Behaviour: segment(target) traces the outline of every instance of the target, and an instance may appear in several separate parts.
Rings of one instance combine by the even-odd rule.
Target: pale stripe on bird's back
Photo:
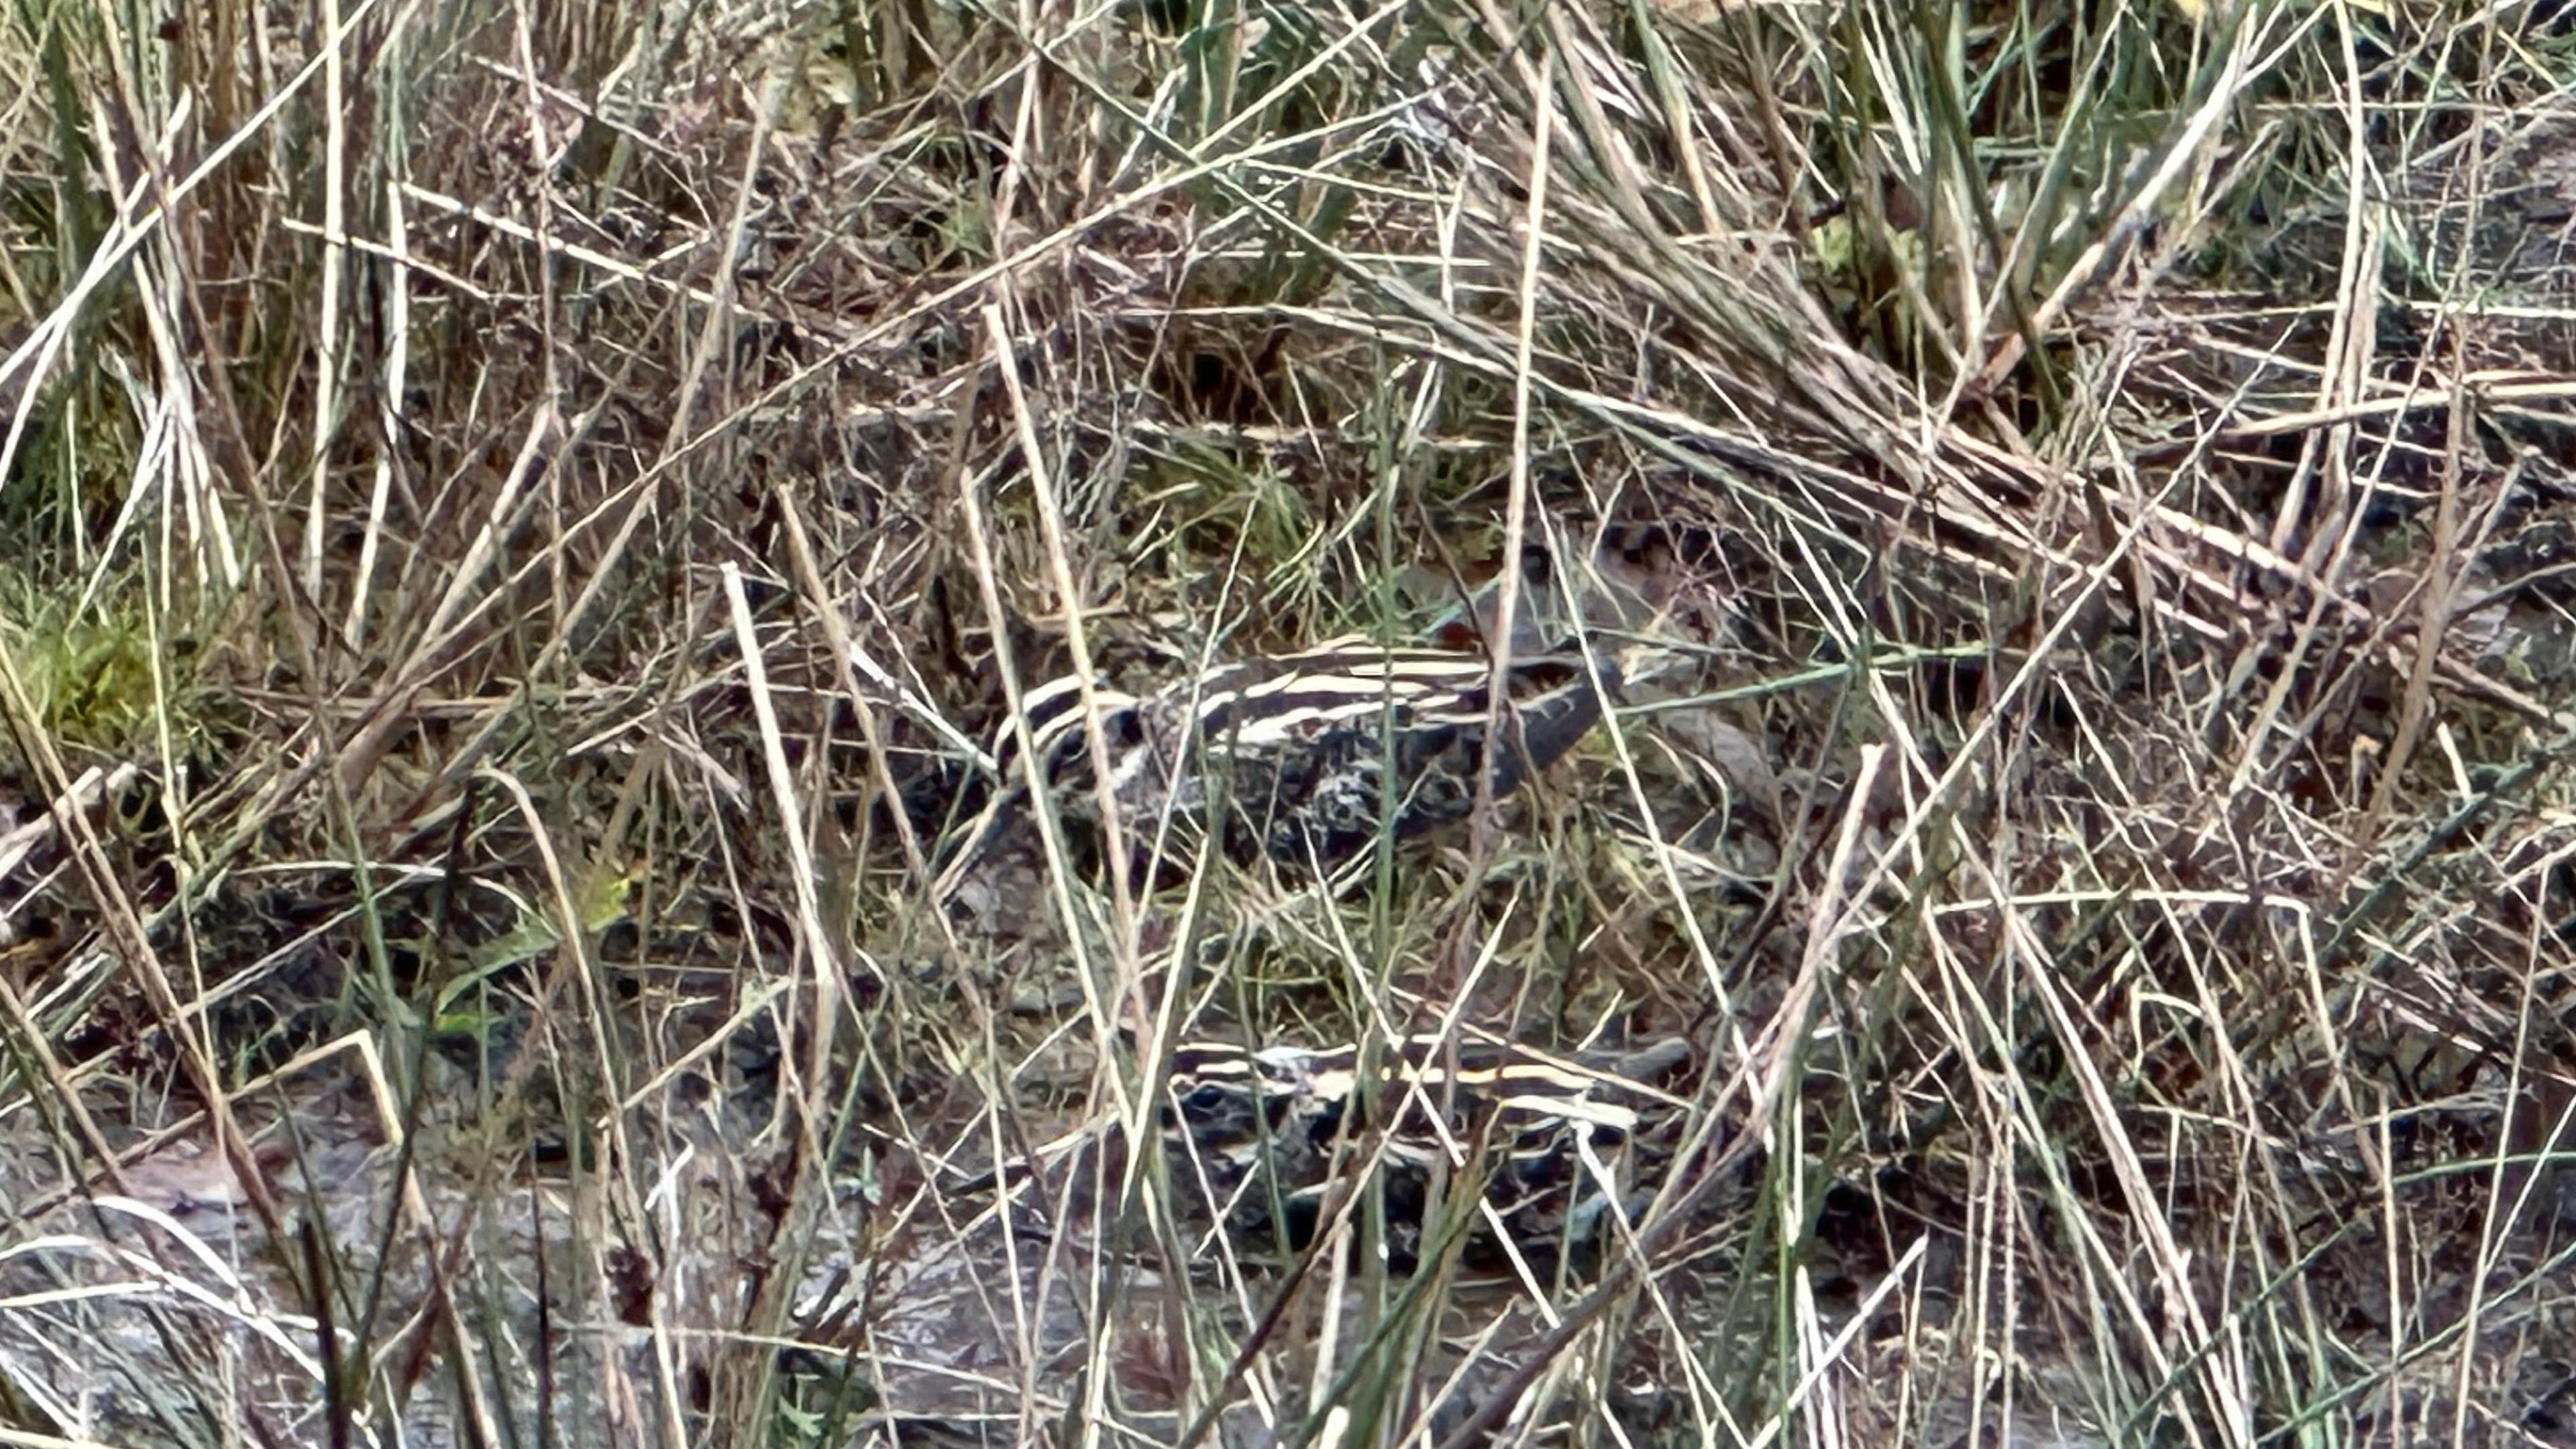
[[[1203,799],[1202,769],[1254,767],[1254,800],[1226,827],[1229,852],[1264,851],[1292,864],[1327,863],[1380,836],[1355,815],[1354,784],[1399,768],[1389,821],[1400,838],[1464,816],[1459,778],[1483,769],[1500,797],[1565,753],[1594,723],[1617,676],[1614,668],[1597,681],[1586,661],[1558,650],[1520,656],[1503,671],[1504,700],[1493,700],[1494,661],[1475,652],[1389,647],[1347,637],[1292,655],[1229,663],[1137,699],[1095,679],[1088,689],[1079,677],[1053,680],[1023,694],[1020,713],[1034,760],[1020,759],[1021,727],[1006,721],[994,735],[999,792],[966,836],[967,848],[941,876],[942,896],[962,882],[972,863],[1028,812],[1031,764],[1041,787],[1091,817],[1103,783],[1133,847],[1136,829]],[[1096,782],[1088,726],[1098,719],[1111,778]],[[1486,726],[1499,719],[1505,733],[1489,742]],[[1106,832],[1110,822],[1091,819],[1082,828]]]

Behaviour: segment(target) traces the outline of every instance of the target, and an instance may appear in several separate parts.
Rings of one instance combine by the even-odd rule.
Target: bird
[[[1374,1075],[1364,1075],[1359,1046],[1245,1045],[1211,1039],[1172,1047],[1157,1100],[1156,1127],[1176,1209],[1202,1245],[1221,1234],[1242,1250],[1305,1251],[1364,1172],[1382,1186],[1387,1261],[1394,1272],[1412,1272],[1438,1241],[1435,1181],[1478,1182],[1487,1212],[1468,1224],[1462,1247],[1470,1263],[1494,1262],[1504,1237],[1527,1260],[1576,1261],[1602,1244],[1608,1207],[1653,1167],[1689,1104],[1661,1085],[1694,1059],[1688,1042],[1675,1036],[1633,1049],[1586,1050],[1562,1056],[1503,1040],[1420,1034],[1383,1043],[1372,1056]],[[1033,1171],[1116,1136],[1097,1122],[1038,1147],[1024,1159],[963,1181],[964,1193],[1024,1189]]]
[[[1637,1149],[1684,1104],[1655,1084],[1692,1060],[1688,1043],[1676,1037],[1630,1051],[1591,1051],[1561,1058],[1524,1045],[1420,1035],[1398,1039],[1380,1053],[1375,1081],[1396,1094],[1363,1093],[1356,1046],[1315,1049],[1278,1045],[1254,1049],[1207,1041],[1176,1048],[1160,1121],[1178,1195],[1194,1220],[1240,1236],[1275,1228],[1283,1249],[1302,1252],[1322,1225],[1336,1179],[1335,1144],[1344,1137],[1366,1147],[1357,1127],[1372,1117],[1386,1127],[1382,1150],[1374,1159],[1384,1193],[1388,1262],[1397,1271],[1412,1271],[1430,1241],[1433,1181],[1470,1167],[1478,1141],[1484,1142],[1482,1196],[1491,1213],[1468,1228],[1469,1257],[1491,1259],[1498,1227],[1525,1256],[1555,1258],[1562,1250],[1598,1246],[1609,1204],[1624,1196]]]
[[[1001,852],[1033,843],[1035,820],[1025,749],[1082,865],[1099,869],[1109,834],[1100,810],[1105,792],[1137,877],[1151,878],[1158,866],[1183,870],[1209,846],[1240,865],[1267,859],[1293,870],[1330,871],[1367,851],[1384,835],[1402,842],[1465,819],[1474,807],[1481,770],[1495,799],[1506,797],[1570,752],[1596,725],[1617,685],[1616,665],[1565,647],[1512,657],[1503,671],[1504,708],[1492,709],[1493,664],[1484,654],[1456,649],[1386,646],[1352,635],[1295,653],[1238,660],[1180,677],[1141,695],[1069,676],[1029,690],[991,744],[999,782],[933,887],[939,900],[951,900]],[[1087,725],[1096,710],[1109,775],[1103,793]]]

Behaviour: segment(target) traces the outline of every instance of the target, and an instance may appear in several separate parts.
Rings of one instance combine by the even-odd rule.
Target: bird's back
[[[1491,662],[1481,655],[1341,639],[1299,653],[1231,662],[1179,680],[1141,699],[1094,686],[1111,799],[1138,864],[1178,865],[1196,857],[1213,823],[1224,854],[1243,864],[1266,855],[1284,866],[1332,868],[1367,850],[1384,834],[1401,841],[1464,819],[1473,808],[1480,768],[1490,776],[1495,799],[1508,796],[1573,749],[1601,718],[1605,692],[1616,685],[1605,661],[1601,681],[1578,653],[1554,652],[1512,660],[1505,674],[1505,708],[1493,709]],[[1094,861],[1102,844],[1099,781],[1081,688],[1059,680],[1024,695],[1022,715],[1044,779],[1078,852]],[[1004,777],[947,880],[953,884],[1013,832],[1030,828],[1020,732],[1014,724],[996,737]]]

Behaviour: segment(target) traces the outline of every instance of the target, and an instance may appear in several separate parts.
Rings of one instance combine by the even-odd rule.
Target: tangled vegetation
[[[0,15],[0,1134],[9,1296],[0,1309],[0,1435],[117,1442],[1382,1444],[2576,1444],[2576,903],[2576,586],[2576,25],[2563,5],[2173,4],[1022,4],[81,6],[26,0]],[[939,808],[1020,690],[1087,660],[1121,683],[1332,638],[1498,640],[1511,619],[1627,666],[1607,727],[1488,818],[1379,857],[1339,891],[1217,861],[1132,902],[1056,866],[970,931],[927,899],[959,818]],[[1576,1049],[1678,1038],[1692,1054],[1603,1252],[1496,1272],[1438,1247],[1391,1264],[1382,1192],[1317,1247],[1283,1252],[1176,1214],[1184,1162],[1154,1125],[1183,1040],[1378,1050],[1420,1033]]]

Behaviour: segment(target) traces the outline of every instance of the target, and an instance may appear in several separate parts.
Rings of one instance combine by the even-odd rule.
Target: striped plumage
[[[1491,1261],[1498,1227],[1524,1258],[1558,1260],[1602,1246],[1605,1208],[1665,1154],[1689,1104],[1665,1088],[1694,1055],[1678,1037],[1627,1051],[1588,1051],[1562,1057],[1524,1046],[1421,1036],[1379,1047],[1374,1077],[1363,1083],[1357,1048],[1193,1042],[1173,1048],[1156,1118],[1177,1216],[1195,1237],[1221,1232],[1241,1251],[1301,1251],[1310,1246],[1332,1205],[1367,1178],[1382,1189],[1389,1266],[1409,1272],[1431,1244],[1433,1182],[1480,1184],[1483,1206],[1462,1244],[1470,1261]],[[1022,1199],[1038,1167],[1054,1182],[1068,1156],[1097,1146],[1116,1152],[1118,1134],[1102,1121],[1077,1129],[998,1169],[974,1175],[953,1190]]]
[[[1673,1039],[1629,1053],[1594,1052],[1563,1059],[1521,1046],[1456,1043],[1422,1036],[1395,1043],[1380,1056],[1376,1093],[1361,1094],[1357,1050],[1193,1044],[1176,1050],[1162,1121],[1176,1191],[1193,1219],[1243,1234],[1276,1226],[1292,1251],[1310,1243],[1335,1184],[1334,1152],[1355,1110],[1377,1114],[1387,1128],[1376,1168],[1384,1193],[1391,1266],[1413,1267],[1423,1247],[1434,1177],[1470,1168],[1482,1144],[1483,1196],[1492,1216],[1469,1230],[1471,1257],[1485,1257],[1497,1222],[1526,1257],[1597,1245],[1611,1193],[1622,1194],[1642,1134],[1676,1116],[1680,1102],[1654,1083],[1691,1060],[1687,1044]]]
[[[1128,845],[1141,863],[1160,837],[1166,863],[1192,859],[1213,818],[1225,855],[1244,863],[1266,854],[1284,865],[1332,867],[1367,850],[1378,838],[1391,785],[1394,837],[1402,840],[1465,818],[1473,806],[1478,769],[1489,771],[1495,798],[1509,794],[1571,749],[1599,721],[1604,695],[1579,653],[1551,652],[1510,661],[1501,749],[1486,748],[1491,663],[1481,655],[1343,639],[1304,652],[1227,664],[1141,697],[1094,686],[1114,803]],[[1079,682],[1062,679],[1027,693],[1021,709],[1040,769],[1077,849],[1096,860],[1102,837],[1093,757]],[[944,896],[1032,822],[1018,729],[1013,723],[995,736],[1001,783],[941,881]]]

